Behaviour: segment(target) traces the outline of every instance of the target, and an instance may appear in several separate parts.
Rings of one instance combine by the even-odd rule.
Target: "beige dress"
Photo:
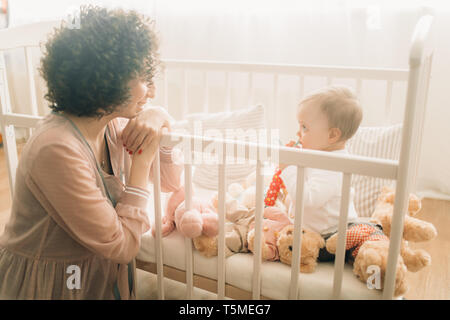
[[[124,149],[120,137],[127,120],[116,118],[108,124],[106,134],[113,175],[109,175],[101,170],[90,148],[77,128],[71,121],[59,114],[52,113],[43,120],[24,148],[16,173],[16,181],[11,216],[4,233],[0,238],[0,299],[135,299],[135,266],[134,259],[139,250],[141,235],[150,228],[147,212],[148,190],[126,186],[132,159]],[[161,170],[161,186],[163,191],[173,191],[179,188],[182,165],[172,162],[172,150],[160,148]]]

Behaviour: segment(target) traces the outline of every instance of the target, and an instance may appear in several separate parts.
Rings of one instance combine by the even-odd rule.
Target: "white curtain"
[[[244,0],[210,1],[204,0],[133,0],[121,1],[115,0],[93,1],[65,0],[10,0],[11,16],[11,26],[46,19],[63,18],[81,3],[90,3],[115,7],[133,8],[153,16],[160,34],[162,57],[166,59],[191,59],[277,63],[407,68],[410,41],[415,24],[420,16],[427,11],[432,11],[436,17],[430,45],[435,48],[419,171],[418,184],[423,195],[437,198],[450,199],[450,128],[447,123],[450,118],[450,110],[446,95],[448,91],[447,76],[450,72],[450,45],[448,41],[450,26],[450,8],[445,1],[391,0]]]

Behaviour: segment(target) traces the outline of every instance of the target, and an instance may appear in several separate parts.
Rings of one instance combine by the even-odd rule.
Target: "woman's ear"
[[[155,97],[155,87],[153,82],[147,85],[147,92],[146,97],[150,99],[154,99]]]
[[[330,128],[329,131],[329,143],[332,144],[333,144],[339,141],[342,135],[342,133],[340,129],[338,128]]]

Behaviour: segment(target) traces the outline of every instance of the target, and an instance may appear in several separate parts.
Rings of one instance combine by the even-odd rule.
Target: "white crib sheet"
[[[318,263],[315,272],[310,274],[300,273],[299,278],[299,299],[332,299],[334,263]],[[291,270],[289,266],[279,262],[263,262],[261,266],[261,294],[271,299],[288,299]],[[253,260],[253,254],[249,253],[234,254],[226,259],[226,282],[233,286],[251,292],[252,288]],[[353,274],[351,266],[346,263],[343,278],[341,299],[381,299],[381,290],[371,290]],[[163,264],[185,271],[185,244],[184,237],[176,230],[163,239]],[[193,248],[194,256],[194,273],[203,276],[213,279],[217,279],[217,257],[206,258]],[[140,252],[137,257],[140,261],[156,262],[155,245],[155,240],[149,231],[142,236]],[[210,197],[214,191],[196,188],[195,194],[200,197]],[[153,198],[149,204],[149,211],[153,217],[154,207]],[[166,202],[163,198],[162,202],[163,208]]]

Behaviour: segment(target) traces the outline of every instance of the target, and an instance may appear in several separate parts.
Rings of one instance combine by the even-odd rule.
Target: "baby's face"
[[[328,120],[326,116],[314,102],[308,102],[301,104],[297,114],[297,118],[299,125],[299,130],[297,133],[300,142],[305,149],[320,150],[326,150],[329,146],[329,129]]]

